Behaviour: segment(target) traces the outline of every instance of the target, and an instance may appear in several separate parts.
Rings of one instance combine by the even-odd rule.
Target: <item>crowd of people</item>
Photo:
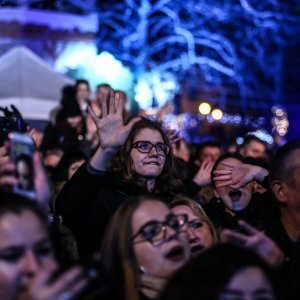
[[[266,144],[254,135],[246,135],[241,146],[224,149],[219,141],[210,141],[197,145],[190,145],[175,132],[164,128],[160,123],[146,118],[143,114],[132,116],[126,109],[126,93],[116,91],[106,84],[98,85],[95,101],[91,101],[89,83],[85,80],[78,80],[74,86],[67,86],[63,89],[60,106],[51,112],[51,119],[43,134],[33,129],[27,132],[36,142],[36,150],[32,157],[33,168],[27,176],[31,175],[35,193],[35,200],[14,194],[14,188],[22,179],[17,171],[17,162],[11,160],[9,141],[0,145],[0,300],[15,300],[125,299],[129,300],[160,299],[231,300],[244,299],[263,300],[300,299],[300,287],[298,281],[300,271],[300,139],[293,140],[273,151],[267,151]]]

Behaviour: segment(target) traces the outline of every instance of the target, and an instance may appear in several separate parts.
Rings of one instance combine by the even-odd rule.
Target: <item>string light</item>
[[[280,106],[273,106],[271,109],[273,116],[271,121],[272,123],[272,132],[275,132],[273,133],[282,137],[286,135],[288,131],[289,123],[287,113],[285,109]]]
[[[223,114],[222,110],[221,110],[217,108],[213,110],[211,114],[214,120],[218,121],[222,119]]]
[[[211,111],[211,106],[210,104],[206,102],[202,102],[199,106],[199,112],[203,115],[208,115]]]

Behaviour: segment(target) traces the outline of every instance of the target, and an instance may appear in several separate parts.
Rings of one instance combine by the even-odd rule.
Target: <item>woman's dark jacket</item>
[[[99,251],[102,240],[108,223],[111,217],[121,204],[125,202],[130,196],[136,196],[150,193],[148,191],[133,183],[125,182],[113,174],[103,171],[99,171],[91,173],[91,167],[87,164],[83,164],[74,175],[68,183],[66,183],[56,200],[56,213],[62,216],[63,224],[72,231],[76,240],[80,257],[84,260],[89,259],[94,252]],[[161,195],[167,202],[171,200],[171,194]]]

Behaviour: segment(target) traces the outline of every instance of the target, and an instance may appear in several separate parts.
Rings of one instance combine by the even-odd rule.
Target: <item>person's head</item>
[[[71,180],[70,179],[81,165],[86,161],[86,157],[83,153],[75,151],[71,152],[68,152],[64,154],[56,168],[54,169],[53,176],[54,181],[58,182]]]
[[[57,122],[61,122],[66,120],[68,124],[71,128],[75,128],[79,126],[82,122],[83,118],[81,110],[78,102],[73,98],[66,98],[61,101],[62,106],[61,112],[57,117]]]
[[[32,201],[13,194],[1,195],[0,208],[0,300],[14,300],[19,298],[26,290],[28,286],[40,270],[47,269],[53,269],[56,265],[54,253],[48,231],[47,218],[34,201]]]
[[[221,146],[218,142],[214,141],[207,141],[209,142],[205,142],[199,145],[197,153],[196,163],[200,166],[204,161],[208,161],[215,162],[220,156],[222,152],[222,150]]]
[[[33,179],[33,170],[32,157],[23,153],[16,158],[16,174],[19,182],[18,184],[21,189],[26,189],[24,190],[32,189],[34,184]]]
[[[240,147],[238,153],[239,151],[239,154],[245,157],[252,157],[256,158],[265,157],[266,153],[266,144],[261,140],[255,136],[253,135],[246,135],[244,138],[243,144]]]
[[[43,152],[43,161],[45,166],[48,167],[54,168],[57,166],[64,154],[63,150],[60,147],[56,146],[52,146],[54,147],[50,147]]]
[[[211,176],[214,193],[216,197],[221,199],[227,208],[232,211],[240,211],[244,209],[249,205],[252,195],[255,190],[255,182],[251,182],[237,189],[234,189],[229,186],[221,187],[216,187],[213,179],[214,175],[213,176],[214,171],[219,170],[230,170],[229,166],[233,166],[238,165],[242,163],[247,163],[246,159],[239,155],[231,153],[228,153],[221,156],[215,163],[212,169]]]
[[[186,263],[189,258],[189,251],[185,234],[181,228],[186,225],[187,219],[185,215],[175,216],[165,203],[158,198],[151,195],[129,198],[117,211],[114,215],[107,230],[102,246],[102,252],[103,261],[108,273],[112,275],[116,285],[124,285],[124,291],[125,295],[136,295],[138,291],[139,280],[140,274],[145,273],[152,276],[160,278],[169,278],[172,274]]]
[[[102,101],[101,96],[104,94],[109,94],[109,93],[111,89],[110,85],[105,83],[103,84],[99,84],[96,88],[96,100],[99,106],[101,107],[101,103]]]
[[[190,262],[175,274],[168,284],[160,299],[169,300],[182,300],[186,299],[193,300],[215,300],[248,299],[254,300],[258,299],[275,300],[272,274],[267,265],[257,256],[248,250],[231,245],[224,244],[220,244],[208,250]]]
[[[271,165],[270,177],[271,185],[272,190],[275,197],[280,203],[282,208],[286,208],[290,213],[300,215],[300,197],[299,199],[300,191],[300,138],[289,142],[277,150],[272,160]]]
[[[127,181],[146,180],[144,181],[160,179],[155,182],[155,188],[162,192],[164,192],[176,184],[173,178],[173,157],[170,150],[170,144],[165,133],[158,124],[148,119],[143,118],[134,125],[127,139],[112,163],[111,168]]]
[[[79,79],[81,80],[77,80],[75,84],[76,92],[76,98],[79,103],[81,103],[87,101],[89,97],[90,91],[90,87],[88,81],[83,79]]]
[[[192,257],[195,257],[202,254],[201,253],[205,250],[211,247],[218,242],[218,238],[215,229],[211,221],[204,211],[200,205],[199,205],[193,200],[189,198],[184,195],[177,195],[171,203],[171,209],[174,214],[186,214],[188,217],[188,224],[186,232]]]

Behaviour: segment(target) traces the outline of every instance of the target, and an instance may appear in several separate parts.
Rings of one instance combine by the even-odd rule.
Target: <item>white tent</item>
[[[61,97],[61,90],[63,86],[74,83],[72,80],[59,74],[54,71],[41,59],[30,50],[24,47],[15,47],[0,57],[0,106],[3,107],[8,106],[12,104],[16,106],[22,114],[25,119],[38,120],[48,120],[50,111],[59,104],[59,101]]]

